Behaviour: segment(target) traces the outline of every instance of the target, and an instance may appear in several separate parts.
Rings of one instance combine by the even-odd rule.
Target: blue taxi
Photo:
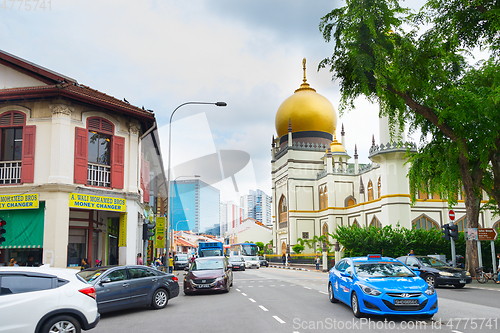
[[[369,255],[365,257],[343,258],[330,270],[328,286],[329,298],[332,303],[341,301],[351,307],[355,317],[361,317],[365,314],[386,315],[419,315],[425,318],[431,318],[438,310],[438,302],[436,293],[433,287],[428,285],[423,279],[418,276],[418,272],[412,270],[397,260],[379,255]]]

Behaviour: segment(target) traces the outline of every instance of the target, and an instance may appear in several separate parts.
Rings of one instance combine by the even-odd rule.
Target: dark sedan
[[[403,256],[397,258],[397,259],[411,268],[418,268],[421,277],[431,286],[435,287],[439,285],[452,285],[456,288],[462,288],[467,284],[471,283],[472,279],[470,273],[460,268],[454,268],[435,258],[428,256]]]
[[[259,256],[260,267],[268,267],[269,265],[268,261],[263,257],[261,256]]]
[[[167,304],[169,299],[176,297],[179,293],[178,279],[173,275],[145,266],[133,265],[125,266],[109,266],[90,268],[79,272],[78,275],[95,287],[98,309],[100,313],[118,310],[126,308],[144,306],[148,305],[155,309],[159,309],[164,308]]]
[[[230,256],[228,259],[228,264],[230,268],[234,271],[235,270],[242,270],[244,271],[246,267],[245,266],[245,262],[243,257],[241,256]]]
[[[225,292],[229,292],[230,288],[233,283],[233,275],[232,270],[229,266],[226,257],[204,257],[202,258],[198,258],[193,262],[184,278],[184,292],[186,295],[213,290],[217,290]]]

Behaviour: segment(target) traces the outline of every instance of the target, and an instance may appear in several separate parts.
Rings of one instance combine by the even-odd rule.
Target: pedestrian
[[[316,270],[319,270],[320,260],[318,256],[316,254],[315,260]]]
[[[284,252],[282,255],[282,261],[284,267],[286,264],[286,256]]]
[[[143,265],[143,262],[142,255],[143,254],[139,253],[137,255],[137,265]]]
[[[497,267],[497,279],[496,283],[499,284],[500,284],[499,274],[500,272],[500,253],[497,253],[498,264]]]
[[[415,256],[414,251],[412,248],[409,253],[408,252],[407,256]]]
[[[11,266],[18,267],[19,265],[17,264],[17,260],[15,258],[11,258],[10,261],[9,266]]]
[[[287,256],[288,266],[292,265],[291,264],[291,258],[292,260],[290,253],[288,253]]]
[[[173,266],[174,264],[172,255],[170,253],[169,258],[169,273],[173,273]]]
[[[98,259],[96,259],[95,262],[95,267],[101,267],[102,265],[102,261]]]
[[[82,270],[90,268],[89,263],[88,265],[88,260],[87,258],[83,258],[81,262],[81,270],[84,271]]]
[[[37,266],[36,265],[34,261],[34,259],[33,255],[29,255],[28,260],[26,262],[24,266],[33,267]]]

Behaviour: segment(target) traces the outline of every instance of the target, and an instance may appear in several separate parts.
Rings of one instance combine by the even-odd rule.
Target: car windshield
[[[209,270],[214,270],[223,269],[224,267],[223,260],[221,257],[220,259],[204,260],[197,260],[192,264],[191,269],[192,271]]]
[[[104,267],[99,269],[93,270],[84,270],[77,273],[80,277],[84,279],[85,281],[90,282],[94,281],[96,279],[107,270],[110,268],[108,267]]]
[[[175,260],[178,261],[186,261],[188,260],[188,256],[185,254],[179,254],[175,256]]]
[[[243,257],[229,257],[228,261],[231,262],[244,262],[244,261]]]
[[[356,273],[360,277],[380,278],[389,277],[411,277],[416,276],[412,271],[401,263],[387,262],[378,262],[374,263],[360,263],[354,265]]]
[[[439,267],[448,266],[447,264],[439,260],[432,257],[418,257],[419,261],[425,266],[430,267]]]

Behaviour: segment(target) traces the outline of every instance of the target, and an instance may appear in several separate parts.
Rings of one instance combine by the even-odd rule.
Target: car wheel
[[[459,284],[455,284],[454,286],[456,289],[460,289],[464,287],[466,285],[463,283]]]
[[[41,332],[44,333],[60,332],[77,333],[81,333],[81,328],[79,322],[73,317],[65,315],[60,315],[62,316],[57,316],[50,319],[46,322],[42,328]]]
[[[337,303],[338,301],[334,296],[334,290],[332,285],[331,282],[328,285],[328,289],[329,299],[331,303]]]
[[[164,289],[159,289],[154,292],[152,299],[152,303],[151,304],[154,309],[161,309],[165,307],[167,305],[168,301],[168,294],[166,290]]]
[[[224,293],[228,293],[230,290],[230,284],[229,279],[226,284],[226,289],[225,287]]]
[[[351,297],[351,306],[353,313],[356,318],[361,318],[363,317],[363,313],[360,311],[359,304],[359,300],[355,291],[353,291]]]
[[[424,278],[428,285],[434,287],[434,289],[437,285],[436,286],[436,281],[434,275],[430,274],[429,274],[424,277],[426,278]]]

